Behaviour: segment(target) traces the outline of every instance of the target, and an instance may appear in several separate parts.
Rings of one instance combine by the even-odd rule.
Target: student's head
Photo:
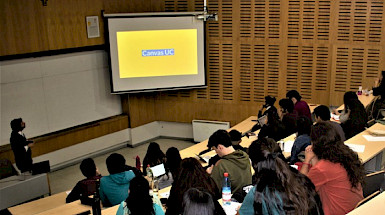
[[[181,161],[182,160],[178,149],[174,147],[170,147],[166,152],[166,166],[170,171],[172,174],[173,178],[176,178],[177,174],[179,171],[179,169]]]
[[[345,93],[344,96],[343,101],[344,99],[344,104],[345,106],[349,106],[350,105],[352,101],[358,100],[358,97],[356,93],[352,91],[349,91]]]
[[[140,176],[137,176],[131,180],[130,183],[129,191],[129,195],[126,200],[126,203],[131,215],[147,215],[154,214],[154,212],[152,198],[149,194],[149,183],[144,177]]]
[[[232,143],[232,145],[237,145],[241,142],[242,134],[242,133],[235,129],[234,129],[229,132],[229,133]]]
[[[108,171],[110,174],[114,174],[119,173],[125,171],[125,164],[126,160],[125,159],[122,155],[117,153],[112,153],[106,160],[106,164]]]
[[[308,190],[308,188],[304,186],[306,179],[306,177],[291,169],[289,165],[284,161],[275,153],[271,153],[265,150],[261,159],[256,166],[255,171],[255,181],[256,187],[254,199],[254,208],[255,214],[285,214],[284,205],[282,199],[284,193],[289,202],[291,202],[295,210],[296,214],[309,214],[310,205],[314,205],[315,203],[314,194],[315,196],[315,190]]]
[[[224,154],[222,151],[226,148],[232,147],[232,143],[231,138],[228,132],[225,130],[220,129],[213,133],[209,138],[207,147],[210,148],[211,148],[216,151],[216,152],[220,157],[224,155]]]
[[[300,95],[298,91],[294,90],[291,90],[287,92],[286,97],[292,101],[293,101],[294,104],[299,101],[300,101],[302,97]]]
[[[329,123],[325,122],[321,122],[312,126],[311,135],[312,150],[318,159],[322,159],[327,160],[333,163],[339,163],[344,167],[348,174],[352,187],[356,187],[362,182],[365,175],[365,171],[361,162],[357,154],[353,151],[346,145],[345,145],[337,131]]]
[[[314,110],[315,118],[317,121],[317,122],[324,121],[329,121],[330,119],[330,111],[328,107],[324,105],[319,105],[321,106],[317,106]]]
[[[270,106],[274,106],[274,104],[276,100],[276,98],[272,96],[266,96],[265,99],[265,105],[266,107]]]
[[[143,162],[146,166],[148,164],[152,167],[165,162],[165,155],[161,149],[160,148],[159,144],[155,142],[151,142],[149,145],[144,159]]]
[[[23,118],[16,118],[18,119],[13,119],[10,124],[12,131],[18,132],[23,130],[25,128],[25,124],[22,119]]]
[[[215,208],[214,201],[210,193],[207,192],[197,188],[191,188],[184,194],[183,199],[183,215],[214,215],[215,211]]]
[[[253,168],[255,168],[257,163],[263,159],[265,151],[272,153],[282,154],[281,155],[283,159],[282,151],[281,149],[274,139],[262,137],[263,138],[258,138],[257,140],[253,141],[248,150],[249,157],[252,162],[253,166]]]
[[[80,169],[83,175],[88,178],[91,177],[95,176],[97,173],[96,174],[97,169],[93,159],[91,158],[87,158],[82,161],[80,165]]]
[[[148,145],[147,153],[150,154],[156,154],[160,153],[164,154],[163,153],[160,148],[159,144],[155,142],[150,142],[149,147]]]
[[[189,188],[194,187],[199,187],[207,190],[210,194],[215,195],[218,193],[218,188],[214,181],[211,177],[202,166],[198,160],[194,158],[186,158],[182,160],[180,165],[180,169],[176,178],[173,183],[171,192],[175,192],[177,195],[179,201],[180,199],[180,204],[182,201],[183,195]]]
[[[282,113],[292,113],[294,109],[294,105],[292,101],[290,99],[284,98],[279,101],[279,105],[281,109]]]
[[[312,124],[311,120],[307,117],[306,116],[302,116],[298,118],[297,122],[297,126],[298,136],[305,134],[310,135],[311,128]]]
[[[385,79],[383,79],[385,76],[385,70],[381,71],[379,79],[380,83],[383,83],[381,82]]]

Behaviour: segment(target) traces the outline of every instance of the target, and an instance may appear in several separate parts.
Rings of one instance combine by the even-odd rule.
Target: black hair
[[[295,99],[296,97],[297,101],[300,101],[302,97],[300,95],[298,91],[294,90],[291,90],[287,92],[286,97],[290,99],[294,97]]]
[[[270,106],[274,106],[274,104],[276,100],[276,98],[272,96],[266,96],[265,99],[265,103]]]
[[[298,118],[297,122],[297,126],[298,136],[301,135],[305,134],[310,135],[311,130],[312,122],[309,118],[305,116],[302,116]]]
[[[166,157],[162,150],[160,148],[159,144],[155,142],[150,142],[145,156],[143,160],[143,166],[144,170],[149,164],[151,168],[152,167],[164,163],[162,164],[166,163]]]
[[[174,147],[170,147],[166,152],[166,165],[172,175],[174,180],[176,178],[180,168],[180,164],[182,160],[178,149]]]
[[[328,107],[324,105],[320,105],[316,107],[313,112],[314,112],[314,113],[316,117],[320,117],[323,121],[329,121],[330,119],[330,111],[329,107]]]
[[[312,149],[315,155],[320,159],[328,160],[333,163],[337,163],[342,165],[342,166],[347,172],[351,186],[351,187],[356,188],[363,182],[365,175],[365,170],[360,159],[359,160],[358,154],[348,147],[341,139],[341,137],[333,127],[329,123],[325,122],[320,122],[313,126],[312,127],[311,134],[310,136],[313,147]]]
[[[108,171],[110,174],[114,174],[118,173],[126,171],[125,170],[125,163],[126,161],[123,155],[117,153],[113,153],[106,159],[106,163]]]
[[[18,132],[22,130],[21,124],[22,122],[22,118],[16,118],[18,119],[13,119],[10,123],[10,124],[12,131]]]
[[[234,129],[229,132],[229,134],[232,142],[233,141],[240,141],[242,137],[242,133],[235,129]]]
[[[213,133],[209,138],[207,148],[216,147],[220,144],[226,147],[232,146],[231,138],[228,132],[225,130],[220,129]]]
[[[96,166],[93,159],[91,158],[87,158],[83,160],[80,165],[80,169],[83,175],[88,178],[96,175]]]
[[[285,159],[283,155],[282,156],[282,151],[281,149],[275,140],[271,138],[261,137],[251,143],[248,150],[249,157],[252,162],[253,168],[256,168],[257,163],[262,160],[264,159],[264,151],[269,151],[267,152],[273,153],[280,154],[280,156],[283,160]]]
[[[279,106],[284,110],[290,113],[292,113],[294,110],[294,105],[292,101],[290,99],[284,98],[283,100],[282,98],[279,102]]]
[[[196,188],[191,188],[184,193],[183,198],[183,204],[184,210],[183,215],[214,215],[215,213],[215,207],[213,198],[210,193],[209,193],[205,191],[201,188],[200,189]]]
[[[126,205],[130,212],[130,215],[155,215],[155,212],[153,206],[153,201],[150,195],[149,194],[149,183],[144,177],[140,176],[137,176],[131,180],[129,189],[130,191],[129,195],[126,200]]]

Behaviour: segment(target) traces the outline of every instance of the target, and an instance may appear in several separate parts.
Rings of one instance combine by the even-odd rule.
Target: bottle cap
[[[224,177],[228,177],[228,173],[226,171],[224,174]]]
[[[148,167],[150,167],[149,163],[147,166]]]

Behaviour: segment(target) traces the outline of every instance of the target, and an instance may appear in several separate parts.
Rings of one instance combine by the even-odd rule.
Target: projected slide
[[[198,75],[197,29],[181,29],[179,30],[160,30],[138,31],[120,31],[116,32],[117,40],[118,57],[119,67],[119,78],[126,78],[150,77],[163,76],[190,75]]]

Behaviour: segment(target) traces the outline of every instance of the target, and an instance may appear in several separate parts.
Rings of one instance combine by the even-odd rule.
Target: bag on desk
[[[43,174],[41,173],[46,173],[50,172],[50,167],[49,160],[45,161],[39,162],[38,163],[34,163],[32,167],[32,175]]]

